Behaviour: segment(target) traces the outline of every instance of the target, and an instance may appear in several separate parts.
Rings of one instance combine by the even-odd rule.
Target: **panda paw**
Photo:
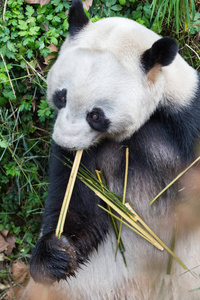
[[[76,252],[72,245],[71,245],[66,237],[62,236],[61,238],[57,238],[54,233],[48,233],[40,238],[37,243],[33,252],[30,262],[30,272],[33,279],[38,283],[51,284],[55,281],[58,281],[62,279],[65,279],[70,276],[75,276],[75,272],[77,268]]]

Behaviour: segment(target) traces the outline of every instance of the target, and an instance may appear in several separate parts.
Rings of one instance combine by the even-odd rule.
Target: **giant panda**
[[[40,236],[34,249],[30,263],[31,279],[23,295],[22,300],[43,299],[43,285],[47,286],[48,300],[131,300],[200,299],[200,292],[188,292],[200,286],[198,278],[186,272],[175,260],[171,274],[167,274],[169,255],[166,251],[160,251],[125,226],[122,227],[122,237],[125,247],[126,267],[120,252],[115,259],[116,241],[107,213],[98,206],[102,201],[77,178],[66,220],[63,234],[60,239],[55,237],[55,231],[69,176],[70,170],[63,162],[68,158],[73,160],[77,149],[84,149],[82,162],[90,171],[101,170],[105,178],[107,188],[121,196],[123,192],[126,147],[129,148],[129,167],[126,199],[140,216],[161,239],[170,247],[174,225],[177,220],[179,204],[183,201],[181,192],[177,193],[175,187],[171,188],[150,207],[150,201],[194,159],[196,141],[200,132],[200,78],[198,73],[184,61],[178,53],[178,47],[176,41],[169,37],[161,38],[154,32],[131,20],[116,17],[103,19],[92,24],[87,17],[80,0],[73,0],[69,15],[69,35],[62,46],[58,57],[48,75],[48,85],[47,98],[56,110],[50,166],[50,183]],[[178,234],[175,252],[186,265],[198,274],[200,262],[200,228],[189,229],[182,223]]]

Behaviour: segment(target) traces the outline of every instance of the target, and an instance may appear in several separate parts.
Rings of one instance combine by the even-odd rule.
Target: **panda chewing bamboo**
[[[127,268],[120,254],[115,260],[116,239],[107,215],[97,204],[105,205],[82,182],[76,181],[66,220],[62,238],[55,237],[55,231],[70,172],[63,162],[67,158],[72,160],[77,150],[84,149],[82,163],[91,171],[102,170],[107,186],[114,193],[122,195],[123,189],[126,147],[129,147],[129,174],[126,199],[153,231],[169,246],[172,238],[173,228],[177,218],[177,208],[182,200],[182,194],[177,192],[177,188],[172,187],[150,207],[150,201],[194,159],[195,144],[200,132],[200,75],[184,61],[178,53],[178,45],[171,37],[161,38],[150,30],[131,20],[120,18],[109,18],[91,23],[85,14],[80,0],[73,0],[69,15],[69,35],[61,48],[58,58],[48,74],[48,87],[47,94],[49,102],[56,107],[56,120],[54,125],[52,151],[50,165],[50,185],[44,213],[41,233],[32,255],[30,263],[31,279],[22,297],[23,300],[41,299],[42,283],[49,286],[49,300],[131,300],[200,299],[200,292],[187,293],[200,285],[199,279],[192,276],[189,272],[183,273],[182,267],[175,261],[171,274],[167,274],[169,254],[165,251],[161,252],[126,227],[122,226],[122,237],[126,250]],[[184,230],[184,226],[178,233],[176,245],[176,253],[189,268],[194,268],[200,265],[200,227],[193,230]]]

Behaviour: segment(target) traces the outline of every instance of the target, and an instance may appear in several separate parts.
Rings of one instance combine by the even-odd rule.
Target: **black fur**
[[[165,37],[160,39],[153,44],[152,47],[144,52],[141,58],[142,65],[145,71],[147,72],[151,69],[156,65],[165,66],[167,66],[172,63],[178,51],[178,46],[177,42],[173,39],[169,37]]]
[[[130,150],[129,165],[129,177],[136,178],[141,175],[151,182],[152,178],[158,192],[164,187],[166,182],[170,180],[194,158],[194,152],[195,140],[200,134],[200,84],[196,96],[188,106],[179,110],[174,110],[169,107],[158,108],[144,126],[129,139],[121,143],[117,143],[110,140],[105,140],[96,147],[93,147],[83,153],[82,163],[93,172],[96,169],[101,169],[108,183],[110,176],[114,180],[121,179],[123,185],[122,171],[125,166],[125,146],[128,146]],[[43,223],[42,236],[38,241],[32,255],[31,264],[31,276],[38,282],[42,282],[51,283],[75,274],[75,272],[80,264],[87,262],[90,252],[97,248],[99,244],[104,240],[108,231],[108,219],[104,211],[96,205],[101,202],[91,191],[78,180],[76,182],[66,220],[63,236],[61,239],[56,238],[54,234],[70,171],[61,160],[64,161],[66,156],[73,160],[74,152],[68,152],[53,143],[50,167],[50,187],[44,215]],[[151,152],[151,145],[155,142],[155,146]],[[164,146],[164,156],[162,151]]]
[[[39,240],[36,248],[32,255],[31,259],[30,270],[31,274],[34,274],[33,278],[37,281],[41,283],[45,283],[46,282],[51,283],[56,280],[58,281],[62,279],[66,279],[66,276],[75,276],[74,270],[75,271],[77,267],[77,260],[76,253],[73,246],[69,243],[68,239],[63,236],[59,239],[55,237],[55,232],[51,232],[42,236]],[[37,264],[31,263],[37,260]],[[48,277],[45,279],[46,275]]]
[[[54,93],[53,98],[53,102],[55,106],[59,109],[64,108],[66,105],[67,90],[65,89],[61,89],[63,90],[58,90]]]
[[[102,109],[98,108],[93,108],[93,110],[87,114],[87,118],[86,116],[87,121],[93,130],[95,130],[101,132],[106,132],[108,129],[110,124],[110,120],[107,118],[106,117]],[[93,117],[95,116],[96,118]]]
[[[71,36],[74,36],[82,29],[88,24],[89,20],[84,11],[82,1],[80,0],[73,0],[72,3],[71,9],[70,9],[68,18],[69,26],[69,32]]]
[[[108,219],[106,214],[103,210],[98,208],[97,204],[100,203],[99,198],[97,197],[78,180],[76,182],[69,208],[63,234],[66,238],[59,239],[55,237],[55,231],[70,172],[70,169],[64,164],[66,155],[72,162],[74,158],[73,153],[64,150],[55,144],[53,144],[50,166],[50,186],[47,201],[45,208],[42,230],[43,236],[39,239],[33,252],[30,265],[31,274],[34,280],[38,282],[43,282],[50,283],[54,280],[60,280],[67,276],[73,275],[80,263],[85,263],[88,259],[88,255],[93,249],[97,249],[98,245],[105,237],[108,230]],[[95,162],[86,152],[81,162],[94,172],[95,168]]]

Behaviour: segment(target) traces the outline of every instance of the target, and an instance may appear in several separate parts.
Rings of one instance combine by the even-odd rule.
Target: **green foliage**
[[[5,228],[17,236],[17,244],[16,255],[21,256],[26,256],[30,251],[32,246],[36,241],[40,226],[41,214],[46,196],[48,185],[47,173],[50,139],[50,134],[52,126],[53,114],[52,108],[48,105],[45,98],[46,88],[46,84],[39,75],[39,71],[45,77],[49,66],[44,64],[44,59],[49,55],[50,51],[49,45],[53,44],[59,47],[62,43],[67,34],[68,24],[66,13],[71,3],[58,0],[51,1],[49,5],[42,6],[25,4],[23,0],[8,0],[5,15],[4,14],[5,22],[0,20],[0,108],[0,192],[1,196],[0,207],[0,223],[2,228]],[[26,65],[26,59],[33,68],[33,69]],[[1,15],[3,15],[3,8],[1,5],[0,10]]]
[[[181,33],[185,34],[185,40],[187,39],[187,35],[188,29],[192,27],[192,31],[189,33],[195,35],[199,32],[200,26],[200,20],[199,13],[197,12],[199,5],[199,1],[189,0],[182,0],[178,1],[174,0],[158,0],[160,1],[152,0],[145,0],[141,1],[133,0],[108,0],[94,0],[92,8],[90,10],[92,16],[92,20],[95,21],[99,18],[120,16],[132,19],[145,26],[153,30],[162,35],[167,35],[172,36],[172,32],[175,38],[180,39],[180,35]],[[196,4],[196,10],[194,9]]]
[[[46,89],[46,84],[42,77],[46,78],[47,73],[50,66],[46,59],[50,53],[54,56],[50,61],[55,61],[55,46],[59,49],[67,34],[68,27],[67,12],[71,3],[71,1],[51,0],[49,4],[42,7],[38,4],[30,5],[21,0],[8,0],[5,15],[3,11],[4,7],[0,5],[0,14],[5,18],[0,20],[0,159],[0,230],[6,228],[16,236],[17,248],[11,256],[15,258],[19,256],[28,257],[39,232],[41,216],[45,199],[47,194],[48,182],[47,171],[49,155],[50,136],[53,119],[53,112],[45,99]],[[186,1],[162,0],[156,1],[152,0],[94,0],[92,6],[87,14],[93,23],[101,18],[118,16],[135,20],[141,24],[163,35],[173,36],[179,40],[183,55],[195,68],[199,66],[199,57],[200,53],[197,36],[200,29],[200,13],[195,10],[195,2],[191,0]],[[193,50],[185,46],[186,41]],[[200,2],[196,1],[196,8]],[[3,271],[0,276],[4,276]]]
[[[156,21],[157,21],[160,33],[162,30],[162,25],[165,19],[169,27],[170,22],[172,21],[173,26],[176,30],[177,35],[179,33],[180,29],[184,29],[184,31],[187,29],[189,21],[193,19],[194,19],[195,13],[195,0],[179,0],[181,1],[173,0],[153,0],[152,3],[152,17],[155,12],[156,12],[155,22]]]
[[[25,56],[28,59],[34,58],[38,49],[42,55],[46,57],[50,52],[48,46],[53,43],[56,45],[60,46],[63,40],[66,35],[66,31],[68,27],[67,17],[64,11],[67,11],[69,7],[69,2],[65,1],[65,2],[58,0],[51,1],[49,5],[45,5],[41,7],[39,5],[33,6],[26,4],[25,6],[23,0],[8,0],[6,13],[5,14],[5,22],[1,22],[0,31],[0,44],[4,45],[0,49],[1,54],[8,58],[16,58],[20,63],[22,59],[21,56]]]
[[[18,252],[16,256],[26,255],[30,251],[32,246],[35,242],[40,228],[39,222],[41,212],[43,208],[42,204],[46,195],[48,185],[46,175],[47,172],[46,167],[48,163],[48,151],[44,150],[44,143],[48,150],[49,142],[44,142],[42,135],[38,140],[35,128],[31,132],[31,126],[33,121],[25,124],[23,119],[24,111],[28,111],[36,121],[38,117],[36,113],[35,117],[30,110],[30,105],[26,106],[25,100],[22,100],[22,104],[18,108],[17,113],[11,112],[6,108],[1,110],[0,143],[1,177],[0,175],[0,192],[1,196],[0,209],[0,215],[1,225],[12,233],[17,236]],[[22,112],[20,109],[22,106]]]
[[[43,122],[47,119],[49,119],[53,117],[51,108],[48,104],[46,100],[41,100],[40,104],[38,106],[38,115],[41,122]]]

